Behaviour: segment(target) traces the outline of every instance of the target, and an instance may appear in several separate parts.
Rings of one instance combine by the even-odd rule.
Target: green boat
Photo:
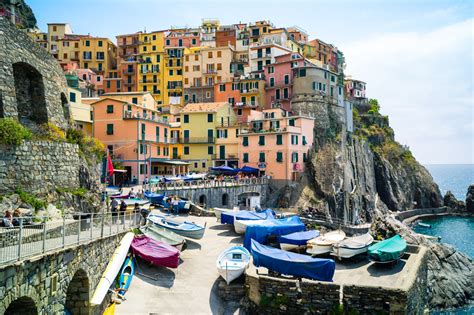
[[[396,236],[374,244],[369,247],[368,250],[369,259],[375,262],[382,263],[387,263],[395,261],[400,259],[403,255],[407,247],[407,243],[400,235],[396,235]]]
[[[140,228],[140,231],[148,237],[156,241],[164,243],[175,247],[181,251],[185,248],[186,241],[183,237],[173,232],[161,227],[153,225],[149,225]]]

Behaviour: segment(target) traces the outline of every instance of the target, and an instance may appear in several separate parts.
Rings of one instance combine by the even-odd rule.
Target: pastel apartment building
[[[187,172],[187,164],[180,161],[174,161],[169,158],[169,135],[170,125],[161,118],[160,114],[156,109],[156,103],[151,93],[135,92],[125,93],[111,93],[102,95],[99,100],[92,103],[94,121],[93,126],[94,137],[102,141],[110,151],[114,160],[121,162],[127,171],[128,178],[143,182],[146,176],[170,175]]]
[[[116,57],[117,49],[114,43],[112,43],[109,39],[101,37],[81,37],[79,45],[80,49],[79,60],[81,69],[90,69],[98,74],[104,75],[110,71],[116,69]]]
[[[264,66],[275,62],[275,58],[278,56],[287,54],[293,52],[287,48],[277,44],[264,44],[258,45],[258,44],[250,47],[250,53],[249,58],[250,56],[249,66],[251,72],[264,72]]]
[[[128,34],[120,35],[116,36],[117,44],[117,64],[118,74],[121,79],[121,90],[125,92],[130,92],[138,90],[138,63],[139,41],[139,33],[134,33],[132,34]]]
[[[138,60],[138,68],[137,91],[150,92],[158,104],[165,104],[165,100],[164,96],[166,92],[165,88],[164,79],[164,37],[165,35],[163,31],[155,31],[157,32],[143,33],[139,33]]]
[[[82,95],[81,90],[74,88],[68,87],[70,109],[72,118],[74,122],[76,129],[83,131],[85,135],[89,136],[93,136],[93,128],[92,124],[93,120],[92,113],[92,109],[90,105],[82,101]]]
[[[349,100],[354,99],[361,99],[366,98],[366,83],[360,80],[353,79],[349,77],[347,78],[346,78],[344,82],[345,90],[346,95]]]
[[[313,138],[314,118],[302,115],[291,115],[282,109],[266,109],[261,112],[253,111],[249,118],[248,127],[240,131],[239,135],[238,150],[240,164],[258,168],[261,174],[269,175],[273,180],[288,181],[298,181],[301,175],[305,170],[305,165],[308,158],[309,151],[313,143]]]

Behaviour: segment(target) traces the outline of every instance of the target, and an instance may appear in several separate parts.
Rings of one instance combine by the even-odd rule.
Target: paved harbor
[[[129,290],[126,295],[126,301],[116,307],[116,314],[201,314],[233,314],[238,312],[235,306],[223,304],[217,296],[216,290],[218,275],[215,264],[217,256],[227,247],[236,244],[241,244],[243,239],[228,226],[219,224],[214,217],[201,217],[189,216],[189,220],[201,224],[207,223],[206,231],[203,239],[195,241],[188,240],[188,248],[181,253],[182,264],[176,269],[150,267],[143,261],[139,261],[137,270],[139,274],[134,277]]]

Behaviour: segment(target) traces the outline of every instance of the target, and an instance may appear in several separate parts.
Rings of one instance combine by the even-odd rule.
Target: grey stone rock
[[[469,213],[474,213],[474,184],[471,184],[468,188],[468,190],[466,196],[466,204],[465,202],[466,207],[466,211],[471,212]]]

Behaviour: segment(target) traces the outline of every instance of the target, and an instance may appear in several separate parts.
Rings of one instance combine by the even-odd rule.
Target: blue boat
[[[182,212],[186,212],[190,210],[191,206],[191,205],[190,201],[186,200],[178,200],[177,208],[173,207],[173,212],[178,213]],[[171,205],[169,201],[168,203],[169,198],[164,197],[161,204],[164,208],[169,209]]]
[[[280,235],[278,238],[280,244],[280,248],[284,250],[294,250],[300,248],[306,247],[307,241],[308,241],[319,236],[320,232],[316,230],[308,230],[310,231],[297,232],[285,235]]]
[[[221,215],[221,223],[224,224],[229,224],[233,225],[234,224],[234,220],[265,220],[272,219],[275,217],[275,213],[270,209],[266,209],[266,210],[258,212],[254,211],[247,211],[243,210],[241,211],[223,212]]]
[[[281,274],[312,279],[320,281],[328,281],[332,282],[335,270],[335,262],[331,259],[327,259],[313,258],[309,256],[290,252],[260,244],[253,239],[251,242],[251,251],[253,258],[253,262],[256,267],[264,267],[270,270]]]
[[[305,226],[298,216],[292,216],[287,218],[279,219],[272,219],[261,221],[254,225],[248,225],[245,232],[244,247],[250,250],[251,246],[251,240],[255,240],[259,243],[266,243],[268,236],[272,235],[276,236],[283,235],[295,232],[305,231]]]
[[[147,192],[144,193],[144,197],[149,200],[150,200],[151,204],[157,205],[161,205],[165,196],[166,196],[166,193],[160,194],[155,193],[147,191]]]
[[[135,265],[134,260],[131,256],[127,256],[127,257],[123,265],[120,273],[119,284],[119,289],[118,293],[123,296],[127,291],[131,283],[135,270]]]
[[[201,239],[204,234],[206,225],[202,226],[191,222],[180,222],[168,219],[162,216],[154,215],[149,215],[147,218],[149,221],[156,225],[167,229],[173,232],[182,236],[191,238],[196,239]]]

